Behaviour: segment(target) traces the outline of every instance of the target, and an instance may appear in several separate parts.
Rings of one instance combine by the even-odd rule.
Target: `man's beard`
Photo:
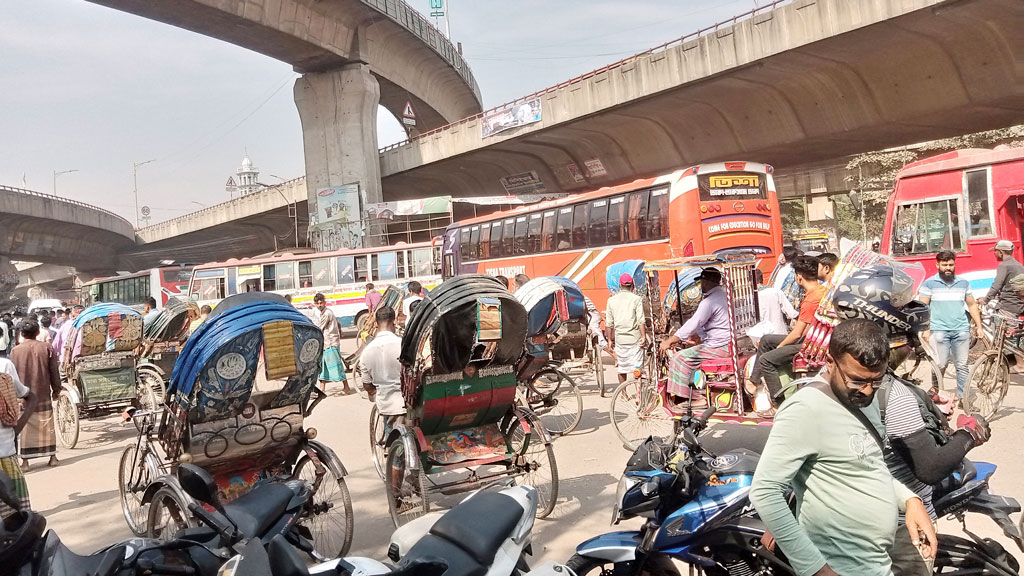
[[[954,278],[955,276],[955,271],[946,272],[944,271],[940,271],[939,273],[941,278],[944,280],[950,280]]]
[[[864,408],[870,405],[875,394],[874,390],[870,395],[865,395],[858,391],[851,390],[848,395],[848,399],[851,405],[857,408]]]

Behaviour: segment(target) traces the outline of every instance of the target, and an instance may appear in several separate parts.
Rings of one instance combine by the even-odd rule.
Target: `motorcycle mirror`
[[[14,481],[4,472],[0,469],[0,501],[12,508],[16,510],[21,510],[21,505],[20,501],[16,496],[16,491]]]
[[[218,490],[214,478],[206,471],[200,467],[189,463],[182,463],[178,465],[177,476],[182,489],[190,496],[196,500],[210,505],[220,512],[223,508],[217,495]]]

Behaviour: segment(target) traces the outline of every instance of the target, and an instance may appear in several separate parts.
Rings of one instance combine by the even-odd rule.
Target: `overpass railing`
[[[478,101],[482,102],[481,93],[468,64],[449,39],[418,11],[412,8],[404,0],[362,0],[363,3],[383,13],[416,35],[450,63],[465,81],[474,93]]]
[[[125,218],[108,210],[86,203],[48,193],[44,193],[31,190],[8,186],[4,185],[0,185],[0,191],[13,192],[27,195],[54,200],[99,212],[117,219],[121,221],[134,230],[134,226]]]
[[[597,75],[626,65],[640,58],[660,52],[710,33],[715,32],[724,25],[733,25],[742,20],[752,17],[761,12],[773,10],[778,6],[793,0],[775,0],[728,19],[698,30],[592,71],[511,101],[443,126],[428,131],[422,132],[410,138],[384,147],[378,150],[380,154],[406,145],[416,140],[474,121],[498,111],[509,109],[534,99],[562,89],[573,84],[587,80]],[[372,2],[375,0],[364,0],[364,2]],[[376,0],[381,3],[385,0]]]
[[[273,194],[275,192],[283,195],[282,189],[292,186],[300,181],[305,180],[305,176],[301,176],[273,185],[268,185],[254,193],[246,195],[241,195],[223,202],[202,208],[184,215],[155,223],[139,229],[140,231],[162,227],[178,222],[183,222],[192,219],[198,215],[218,211],[232,204],[239,204],[260,194]],[[288,204],[295,203],[294,196],[292,199],[285,198]]]

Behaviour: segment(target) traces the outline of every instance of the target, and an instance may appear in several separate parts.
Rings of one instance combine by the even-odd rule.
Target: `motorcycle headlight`
[[[612,511],[612,525],[617,524],[622,519],[621,514],[621,509],[623,500],[626,494],[632,489],[643,482],[643,479],[633,476],[623,475],[620,479],[617,487],[616,496]]]

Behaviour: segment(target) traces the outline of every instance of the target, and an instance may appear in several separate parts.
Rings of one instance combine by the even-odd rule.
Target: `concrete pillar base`
[[[381,182],[376,127],[376,119],[380,95],[379,84],[365,63],[353,63],[337,70],[306,74],[295,82],[294,95],[302,126],[305,156],[307,194],[310,217],[311,246],[319,250],[330,250],[378,245],[382,236],[369,226],[365,216],[368,205],[382,202]],[[358,196],[351,187],[346,193],[335,193],[330,210],[321,210],[317,201],[322,189],[358,184]]]

